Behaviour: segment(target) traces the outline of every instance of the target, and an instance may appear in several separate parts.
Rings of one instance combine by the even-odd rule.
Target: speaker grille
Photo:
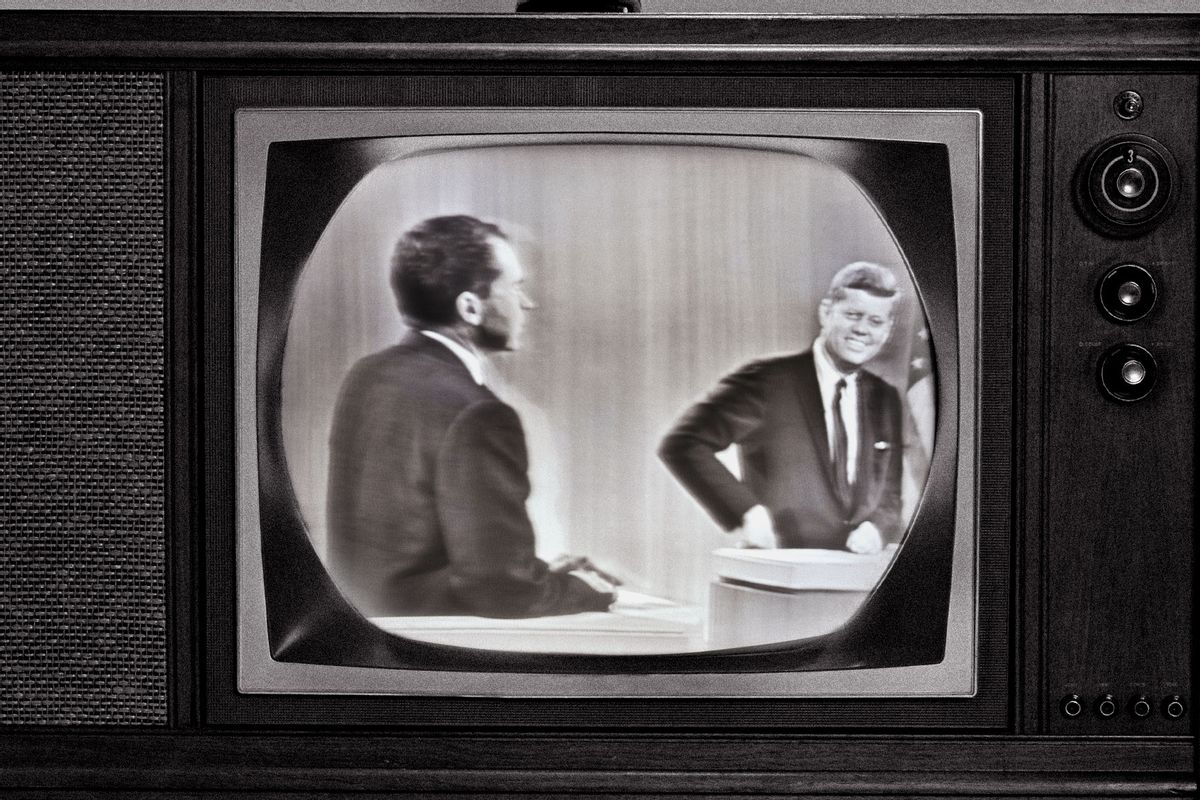
[[[167,718],[164,505],[164,313],[163,76],[143,74],[52,74],[0,73],[0,724],[129,725],[165,724]]]

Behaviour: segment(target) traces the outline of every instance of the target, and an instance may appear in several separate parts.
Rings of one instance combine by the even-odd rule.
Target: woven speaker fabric
[[[155,74],[0,73],[0,725],[155,725],[167,722],[167,656],[164,505],[164,81]]]

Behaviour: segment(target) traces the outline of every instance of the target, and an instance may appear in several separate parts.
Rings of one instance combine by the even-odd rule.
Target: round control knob
[[[1117,322],[1126,323],[1137,321],[1150,313],[1157,300],[1157,284],[1148,270],[1136,264],[1122,264],[1111,269],[1103,276],[1097,288],[1097,299],[1101,308],[1108,317]]]
[[[1136,386],[1142,383],[1147,377],[1147,371],[1145,365],[1140,361],[1131,358],[1124,363],[1121,368],[1121,377],[1124,383],[1130,386]]]
[[[1060,708],[1063,715],[1069,718],[1074,718],[1079,716],[1083,710],[1083,704],[1079,695],[1075,694],[1070,694],[1061,699]]]
[[[1117,298],[1118,302],[1122,308],[1127,308],[1136,306],[1141,300],[1144,294],[1141,287],[1138,283],[1131,281],[1127,281],[1118,286]]]
[[[1101,232],[1116,236],[1132,236],[1143,232],[1160,219],[1174,203],[1177,192],[1176,183],[1177,166],[1173,157],[1160,143],[1146,136],[1130,134],[1100,144],[1081,164],[1077,182],[1080,207],[1088,221]]]
[[[1113,103],[1114,111],[1119,118],[1129,121],[1138,118],[1144,110],[1144,100],[1138,92],[1126,89],[1116,96]]]
[[[1186,707],[1182,699],[1179,695],[1174,695],[1167,698],[1163,701],[1163,713],[1168,717],[1172,719],[1178,719],[1184,716],[1186,712]]]
[[[1147,178],[1140,166],[1128,167],[1117,175],[1116,188],[1120,195],[1126,198],[1133,199],[1141,196],[1146,189],[1147,183]]]
[[[1109,694],[1104,694],[1099,697],[1096,702],[1096,711],[1101,717],[1108,718],[1114,716],[1117,711],[1117,702],[1113,695]]]
[[[1147,718],[1152,712],[1152,705],[1148,697],[1143,695],[1134,698],[1131,707],[1131,711],[1134,716],[1138,718]]]
[[[1154,386],[1157,375],[1157,364],[1153,356],[1146,349],[1134,344],[1124,343],[1112,347],[1101,356],[1098,369],[1100,385],[1105,394],[1115,400],[1122,402],[1132,402],[1140,400],[1149,395]]]

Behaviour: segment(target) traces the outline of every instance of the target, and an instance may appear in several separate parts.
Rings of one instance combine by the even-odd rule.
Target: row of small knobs
[[[1096,715],[1107,719],[1114,716],[1119,712],[1119,702],[1114,695],[1106,693],[1101,695],[1094,701],[1093,705]],[[1162,700],[1160,704],[1162,714],[1171,719],[1180,719],[1186,714],[1186,706],[1180,695],[1172,695]],[[1070,694],[1061,699],[1060,709],[1064,716],[1071,718],[1079,717],[1085,711],[1085,702],[1078,694]],[[1132,699],[1128,705],[1129,712],[1136,718],[1145,718],[1152,715],[1154,708],[1152,700],[1147,695],[1140,695]]]

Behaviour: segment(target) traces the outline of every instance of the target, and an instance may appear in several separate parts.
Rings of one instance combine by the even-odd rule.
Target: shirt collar
[[[469,372],[477,385],[484,385],[484,372],[482,362],[478,355],[454,340],[434,331],[421,329],[420,333],[446,346],[463,364]]]
[[[824,336],[819,336],[815,341],[813,347],[814,361],[820,384],[834,387],[839,379],[845,379],[848,385],[855,382],[858,375],[857,370],[847,373],[841,372],[834,364],[828,353]]]

